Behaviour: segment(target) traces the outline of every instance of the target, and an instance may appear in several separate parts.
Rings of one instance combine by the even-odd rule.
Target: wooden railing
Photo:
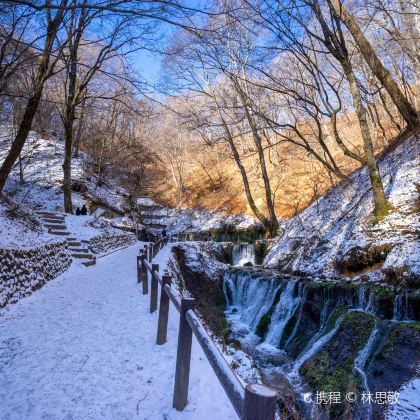
[[[172,278],[166,269],[161,275],[158,264],[153,263],[153,259],[162,247],[168,243],[168,237],[154,243],[145,245],[137,259],[137,267],[138,283],[142,284],[143,295],[149,294],[149,276],[150,278],[150,313],[156,312],[158,308],[158,288],[161,287],[158,323],[156,341],[156,345],[163,345],[167,340],[167,331],[170,300],[180,314],[173,402],[173,407],[180,411],[186,407],[188,398],[192,337],[193,333],[195,336],[239,417],[243,420],[274,420],[277,401],[277,392],[266,386],[258,384],[246,384],[243,380],[236,376],[223,356],[211,339],[194,311],[196,303],[194,298],[179,297],[172,287]]]

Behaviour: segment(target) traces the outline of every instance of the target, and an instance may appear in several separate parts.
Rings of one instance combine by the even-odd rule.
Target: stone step
[[[42,216],[51,217],[65,217],[62,215],[60,215],[56,213],[45,211],[37,211],[36,213]]]
[[[71,251],[79,253],[86,253],[90,251],[86,248],[81,248],[69,247],[68,249]]]
[[[96,265],[96,259],[91,259],[93,260],[90,260],[82,262],[83,265],[87,267],[90,266]]]
[[[94,255],[85,253],[75,253],[71,254],[72,257],[77,258],[94,259],[95,257]]]
[[[66,230],[67,228],[65,224],[61,225],[55,224],[45,224],[44,226],[50,229],[59,230]]]
[[[67,232],[59,230],[54,230],[50,229],[49,228],[48,233],[55,235],[65,236],[69,234],[71,232]]]
[[[46,217],[41,219],[47,223],[55,223],[60,222],[65,223],[65,220],[66,219],[57,217],[58,218],[52,217]]]
[[[67,241],[77,241],[77,238],[71,237],[67,237],[67,239],[66,237]]]
[[[68,241],[68,245],[69,247],[74,246],[72,247],[77,247],[81,245],[81,242],[77,241]]]

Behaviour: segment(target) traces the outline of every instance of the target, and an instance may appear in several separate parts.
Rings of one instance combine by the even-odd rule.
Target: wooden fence
[[[167,340],[167,330],[170,301],[180,314],[173,402],[173,407],[181,412],[187,404],[189,383],[192,336],[194,334],[239,417],[243,420],[274,420],[277,401],[277,392],[266,386],[258,384],[247,384],[241,379],[237,377],[214,343],[211,339],[194,311],[195,307],[195,299],[191,298],[179,297],[171,287],[172,281],[171,275],[165,270],[161,275],[159,271],[159,265],[152,261],[162,247],[168,243],[168,238],[164,238],[155,243],[145,245],[137,259],[137,269],[138,283],[142,284],[143,295],[149,294],[149,277],[150,279],[150,313],[158,311],[158,292],[159,284],[161,289],[156,340],[156,345],[163,345]]]

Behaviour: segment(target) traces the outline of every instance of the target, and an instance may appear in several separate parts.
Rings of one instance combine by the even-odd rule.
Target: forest
[[[171,395],[163,373],[144,398],[121,390],[126,380],[134,389],[150,383],[141,371],[133,344],[123,341],[138,328],[131,314],[140,309],[132,299],[129,279],[138,274],[138,284],[149,266],[152,282],[154,266],[170,276],[180,299],[195,299],[197,316],[234,373],[243,383],[264,385],[276,391],[276,419],[417,419],[420,411],[419,355],[420,335],[420,249],[418,216],[420,209],[420,3],[416,0],[0,0],[0,321],[4,310],[5,328],[0,327],[0,378],[4,375],[6,386],[0,393],[0,406],[7,406],[5,418],[134,418],[207,419],[212,411],[223,419],[237,418],[238,410],[228,392],[218,405],[202,392],[192,396],[190,414],[175,413],[169,402],[155,409],[159,388]],[[27,337],[43,333],[54,343],[73,342],[60,331],[73,320],[70,307],[78,320],[69,331],[87,348],[74,350],[90,374],[86,384],[108,377],[97,403],[87,397],[72,396],[72,406],[59,413],[43,395],[18,401],[11,397],[23,385],[29,395],[38,375],[50,375],[52,368],[41,363],[26,382],[23,371],[33,365]],[[91,336],[111,354],[111,339],[125,342],[107,369],[90,366],[97,350]],[[32,330],[28,318],[55,320],[60,292],[70,303],[52,331],[44,332],[41,321]],[[220,385],[200,356],[193,354],[192,366],[200,366],[212,392],[219,392]],[[349,393],[378,394],[388,392],[387,401],[372,403],[345,399]],[[125,356],[141,376],[118,376],[118,365]],[[98,319],[108,319],[106,308],[112,313],[108,340],[96,331]],[[49,350],[59,365],[69,358],[56,359],[64,349],[53,345]],[[67,370],[51,383],[59,388],[67,379]],[[328,403],[317,401],[320,391],[331,394]],[[19,354],[23,365],[14,372],[12,360]],[[113,409],[105,408],[112,392],[117,395]],[[403,402],[395,403],[388,393],[401,393]],[[151,336],[148,311],[141,319]],[[335,405],[330,398],[337,391],[344,399]],[[149,342],[142,341],[149,355],[155,351]],[[131,271],[135,255],[142,265]],[[124,282],[125,294],[112,281]],[[47,350],[37,341],[40,354]],[[163,367],[172,369],[172,359]],[[36,302],[44,295],[44,306]],[[192,381],[200,390],[199,378]]]

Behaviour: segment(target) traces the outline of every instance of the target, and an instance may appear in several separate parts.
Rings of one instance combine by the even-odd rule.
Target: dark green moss
[[[328,318],[326,328],[325,326],[324,334],[326,334],[332,330],[334,328],[337,321],[347,310],[348,312],[348,306],[346,305],[339,305],[334,308],[330,314]]]
[[[374,317],[362,312],[355,311],[347,314],[343,320],[336,334],[326,346],[316,355],[302,365],[300,372],[305,380],[311,387],[314,391],[339,392],[343,395],[349,387],[360,388],[360,379],[353,374],[354,361],[357,356],[369,338],[375,323]],[[330,406],[332,418],[339,418],[342,414],[344,408],[344,404],[338,404]],[[344,309],[342,308],[332,312],[337,312],[336,317]]]

